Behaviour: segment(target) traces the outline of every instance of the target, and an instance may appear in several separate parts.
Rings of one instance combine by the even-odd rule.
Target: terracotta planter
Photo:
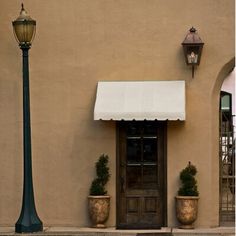
[[[194,228],[193,224],[197,218],[198,210],[198,201],[199,197],[195,196],[176,196],[176,214],[178,221],[182,224],[178,227],[184,229],[192,229]]]
[[[88,205],[90,218],[92,222],[92,227],[100,228],[104,228],[107,227],[103,224],[107,221],[109,215],[110,203],[110,196],[88,196]]]

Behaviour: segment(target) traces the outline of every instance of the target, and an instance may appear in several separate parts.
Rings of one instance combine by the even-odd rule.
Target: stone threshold
[[[47,236],[45,235],[54,236],[71,236],[69,235],[76,236],[74,235],[83,236],[163,236],[199,236],[209,236],[207,235],[214,236],[235,236],[235,227],[227,227],[205,228],[198,228],[191,230],[184,230],[182,229],[165,227],[158,230],[154,230],[150,229],[146,230],[119,230],[113,227],[109,227],[104,229],[88,228],[84,227],[44,227],[43,232],[31,233],[26,235],[41,236]],[[0,227],[0,236],[20,235],[14,232],[14,227]]]

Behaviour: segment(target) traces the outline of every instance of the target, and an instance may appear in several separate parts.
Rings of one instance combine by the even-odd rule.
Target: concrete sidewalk
[[[53,236],[61,235],[66,236],[96,236],[163,236],[161,235],[170,236],[235,236],[235,227],[227,227],[205,228],[197,228],[193,230],[184,230],[176,228],[163,228],[159,230],[118,230],[114,228],[97,229],[93,228],[66,227],[45,227],[43,232],[27,234],[28,235],[38,236],[36,235],[44,236],[48,235]],[[0,236],[19,235],[14,232],[14,227],[0,227]]]

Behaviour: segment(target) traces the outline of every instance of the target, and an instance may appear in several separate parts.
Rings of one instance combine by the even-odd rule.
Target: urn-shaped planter
[[[198,203],[199,197],[197,196],[176,196],[176,216],[181,225],[180,224],[179,228],[186,229],[193,229],[194,227],[193,223],[194,223],[197,218],[198,210]]]
[[[90,194],[88,197],[88,208],[90,217],[92,224],[93,227],[100,228],[105,228],[105,223],[107,220],[109,215],[110,205],[110,197],[107,193],[105,187],[110,177],[108,162],[109,157],[105,154],[101,155],[96,163],[96,172],[97,176],[92,182],[90,189]]]
[[[180,224],[179,228],[186,229],[192,229],[194,228],[193,223],[196,221],[198,212],[198,204],[199,194],[197,184],[197,179],[196,181],[195,176],[197,173],[197,168],[189,162],[187,166],[180,172],[181,187],[179,189],[178,194],[175,199],[176,199],[176,216],[181,225]]]
[[[105,223],[107,220],[109,215],[110,205],[110,196],[105,195],[103,196],[88,196],[88,201],[89,215],[92,223],[92,227],[101,228],[106,228]]]

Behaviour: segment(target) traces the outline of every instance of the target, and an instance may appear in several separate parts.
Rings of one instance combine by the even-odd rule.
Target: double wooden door
[[[117,177],[117,228],[159,228],[166,225],[166,139],[166,122],[148,121],[133,121],[131,122],[120,122],[118,125],[118,139]]]

